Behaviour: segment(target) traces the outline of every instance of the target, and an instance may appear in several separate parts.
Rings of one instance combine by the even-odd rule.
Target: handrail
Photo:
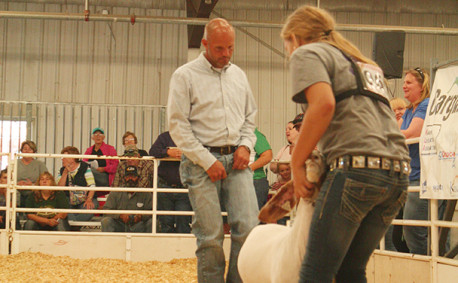
[[[149,192],[153,193],[152,200],[153,207],[151,211],[139,210],[103,210],[99,209],[95,210],[79,209],[49,209],[27,208],[20,208],[16,207],[16,194],[11,195],[13,204],[10,209],[5,207],[6,212],[10,212],[11,216],[6,218],[14,223],[16,220],[16,212],[58,212],[84,214],[131,214],[152,215],[152,233],[156,235],[156,224],[158,215],[194,215],[193,211],[157,211],[157,193],[187,193],[188,189],[162,188],[157,188],[157,182],[158,178],[157,174],[158,164],[159,161],[179,161],[179,159],[173,158],[156,158],[148,156],[142,157],[108,156],[64,154],[28,153],[0,153],[3,155],[13,156],[9,163],[12,166],[8,166],[9,172],[8,176],[7,193],[8,199],[13,192],[23,190],[40,190],[44,189],[53,190],[66,191],[75,190],[75,187],[61,186],[25,186],[17,185],[17,177],[16,177],[18,157],[36,157],[51,158],[106,159],[129,160],[145,160],[152,161],[154,165],[153,188],[101,187],[80,187],[86,191],[114,191],[137,192]],[[15,227],[10,227],[6,228],[15,231]],[[223,212],[221,216],[226,216],[227,212]],[[11,174],[11,167],[15,168]],[[11,204],[11,199],[6,202]]]
[[[420,141],[420,137],[416,137],[412,138],[406,139],[406,143],[407,145],[419,143]]]
[[[86,214],[130,214],[151,215],[153,220],[153,227],[152,235],[158,235],[156,228],[157,215],[177,215],[182,216],[195,214],[191,211],[157,211],[157,193],[188,193],[187,189],[157,188],[157,169],[159,161],[177,161],[177,159],[165,158],[143,157],[137,158],[133,157],[115,156],[78,155],[66,154],[47,154],[39,153],[31,154],[19,153],[15,154],[9,153],[0,153],[2,155],[10,155],[10,164],[15,166],[8,166],[9,170],[8,172],[9,176],[7,185],[1,185],[0,187],[6,187],[8,192],[7,197],[9,199],[7,203],[13,203],[10,208],[0,206],[0,210],[6,210],[10,216],[6,219],[12,218],[14,224],[16,212],[56,212]],[[155,175],[153,179],[153,188],[127,188],[105,187],[84,187],[84,190],[91,191],[105,190],[110,191],[143,192],[149,192],[153,193],[153,207],[151,211],[133,210],[112,210],[94,209],[90,210],[72,209],[49,209],[20,208],[16,207],[16,194],[11,194],[17,190],[35,190],[39,189],[60,190],[74,190],[76,187],[56,186],[21,186],[17,185],[16,179],[10,167],[17,167],[18,157],[71,158],[108,159],[128,160],[126,159],[151,160],[155,166]],[[392,225],[420,226],[429,227],[432,229],[438,229],[438,227],[458,228],[458,223],[444,221],[438,220],[436,215],[436,219],[429,220],[393,220]],[[420,192],[420,186],[412,186],[408,188],[408,192]],[[407,143],[413,144],[419,142],[419,138],[407,139]],[[439,255],[435,246],[433,245],[432,254]],[[49,234],[59,233],[54,231],[47,231],[43,234]],[[5,229],[16,231],[14,225]],[[26,233],[29,231],[18,230],[19,233]],[[433,232],[432,238],[438,239]],[[224,211],[223,216],[228,214]],[[127,233],[117,233],[121,235]],[[68,231],[63,233],[70,233]]]

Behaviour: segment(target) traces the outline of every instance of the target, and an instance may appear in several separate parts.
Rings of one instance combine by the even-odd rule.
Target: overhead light
[[[209,4],[208,5],[212,4],[212,0],[205,0],[205,4]]]

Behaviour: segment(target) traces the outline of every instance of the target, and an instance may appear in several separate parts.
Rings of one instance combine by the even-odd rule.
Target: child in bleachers
[[[24,230],[43,230],[66,231],[70,230],[69,224],[67,218],[67,213],[40,212],[36,213],[31,212],[26,214],[28,219],[24,226]],[[69,209],[69,202],[64,193],[65,192],[52,190],[42,189],[44,190],[36,190],[27,198],[26,207],[31,208],[56,208]],[[36,184],[38,186],[57,186],[53,176],[48,172],[44,172],[39,177]]]
[[[286,183],[291,180],[291,170],[289,162],[278,162],[277,165],[277,169],[278,175],[282,178],[278,178],[279,180],[273,184],[272,184],[271,188],[269,192],[268,200],[273,197],[282,186]],[[276,222],[279,224],[286,225],[286,223],[290,216],[286,216]]]
[[[280,180],[274,183],[271,187],[271,193],[269,193],[269,200],[272,196],[272,195],[276,193],[278,189],[282,186],[287,182],[291,180],[291,171],[289,163],[284,163],[278,162],[277,165],[277,171],[280,176],[281,176]]]

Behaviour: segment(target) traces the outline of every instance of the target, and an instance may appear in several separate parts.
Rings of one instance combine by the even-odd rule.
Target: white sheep
[[[305,254],[311,220],[314,208],[312,200],[300,199],[292,227],[275,224],[270,224],[260,225],[254,228],[247,238],[240,252],[238,260],[238,267],[241,278],[244,283],[275,282],[298,282],[301,263]]]
[[[310,226],[314,209],[314,198],[310,199],[301,198],[297,207],[296,216],[291,227],[275,224],[270,224],[260,225],[254,228],[247,238],[240,252],[238,259],[238,269],[243,282],[246,283],[271,283],[298,282],[299,278],[299,273],[302,261],[306,252],[306,247],[308,240]],[[279,191],[266,205],[261,211],[259,217],[262,222],[274,222],[288,212],[295,204],[293,181],[289,181]],[[319,183],[323,180],[324,166],[323,157],[314,151],[311,158],[307,161],[307,179],[314,183]]]

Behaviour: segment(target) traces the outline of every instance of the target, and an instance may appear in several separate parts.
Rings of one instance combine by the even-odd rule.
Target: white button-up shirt
[[[220,70],[213,68],[202,52],[198,58],[178,68],[172,75],[168,100],[168,115],[169,129],[172,139],[189,159],[206,170],[217,160],[204,145],[217,147],[228,145],[239,146],[244,145],[249,147],[252,151],[257,138],[254,133],[255,125],[255,117],[257,110],[255,101],[245,73],[237,66],[230,63]]]

